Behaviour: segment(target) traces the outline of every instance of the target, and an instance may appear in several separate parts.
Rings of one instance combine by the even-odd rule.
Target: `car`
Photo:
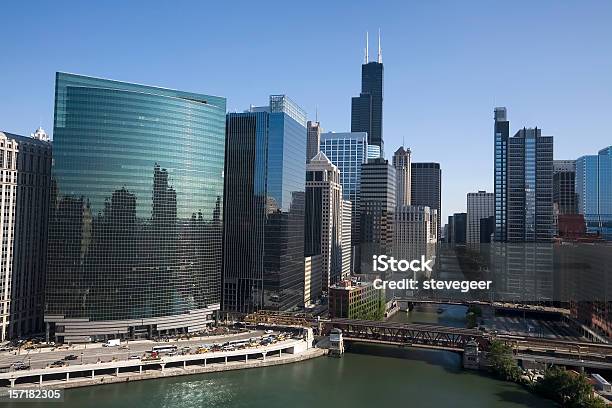
[[[273,333],[273,330],[268,330],[270,329],[266,330],[265,331],[266,334],[270,334]]]
[[[166,355],[169,356],[176,356],[177,354],[177,352],[175,351],[170,351],[172,352],[167,352]]]
[[[128,358],[128,360],[133,360],[140,359],[140,356],[138,355],[130,355]]]
[[[65,355],[64,360],[68,361],[69,360],[77,360],[78,358],[78,356],[73,354],[71,354],[66,356]]]
[[[66,362],[62,360],[59,360],[55,361],[48,366],[51,368],[64,367],[66,364]]]
[[[14,370],[26,370],[30,368],[30,366],[26,364],[22,361],[16,361],[18,362],[14,362],[11,366]]]

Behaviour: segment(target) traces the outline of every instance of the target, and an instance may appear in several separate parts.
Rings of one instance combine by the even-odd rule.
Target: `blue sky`
[[[243,110],[251,104],[264,104],[269,94],[286,93],[313,116],[317,106],[324,130],[350,131],[350,98],[359,92],[365,30],[370,31],[370,56],[375,57],[375,32],[381,27],[385,70],[384,137],[388,157],[403,141],[412,149],[414,161],[438,161],[443,168],[443,216],[465,209],[466,192],[492,188],[492,112],[495,105],[507,106],[513,132],[524,126],[541,126],[544,134],[555,136],[555,158],[567,159],[593,153],[612,143],[612,1],[520,1],[325,1],[139,2],[133,1],[77,2],[7,2],[1,7],[2,25],[0,32],[0,129],[28,135],[41,123],[50,133],[52,124],[55,70],[65,71],[228,97],[228,110]]]

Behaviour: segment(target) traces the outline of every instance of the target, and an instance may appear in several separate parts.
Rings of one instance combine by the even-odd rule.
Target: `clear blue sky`
[[[375,31],[381,27],[385,72],[384,137],[388,157],[403,141],[412,148],[414,161],[440,161],[443,171],[443,216],[465,209],[466,192],[492,188],[492,112],[495,105],[507,106],[512,131],[524,126],[540,126],[545,134],[555,136],[555,159],[569,159],[593,153],[612,142],[612,1],[517,0],[509,1],[315,1],[196,1],[190,2],[82,1],[6,2],[1,8],[0,51],[0,129],[28,135],[40,124],[51,133],[55,74],[57,70],[218,95],[228,97],[228,110],[243,110],[251,104],[264,104],[271,93],[286,93],[305,108],[313,119],[316,105],[325,130],[350,131],[350,98],[359,93],[365,31],[370,30],[371,56],[375,56]]]

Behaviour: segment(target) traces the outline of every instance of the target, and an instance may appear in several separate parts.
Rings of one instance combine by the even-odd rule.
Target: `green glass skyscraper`
[[[45,319],[48,336],[58,341],[71,342],[113,338],[138,338],[182,332],[195,332],[204,328],[219,308],[222,248],[223,181],[226,102],[224,98],[62,73],[56,75],[53,180],[55,184],[50,215]]]

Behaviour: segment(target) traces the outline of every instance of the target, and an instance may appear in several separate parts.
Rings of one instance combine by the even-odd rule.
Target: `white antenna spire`
[[[380,27],[378,30],[378,63],[382,63],[382,55],[381,44],[381,40]]]
[[[366,32],[366,41],[365,54],[365,58],[364,62],[366,65],[369,61],[369,54],[368,56],[369,48],[369,35],[367,31]]]

